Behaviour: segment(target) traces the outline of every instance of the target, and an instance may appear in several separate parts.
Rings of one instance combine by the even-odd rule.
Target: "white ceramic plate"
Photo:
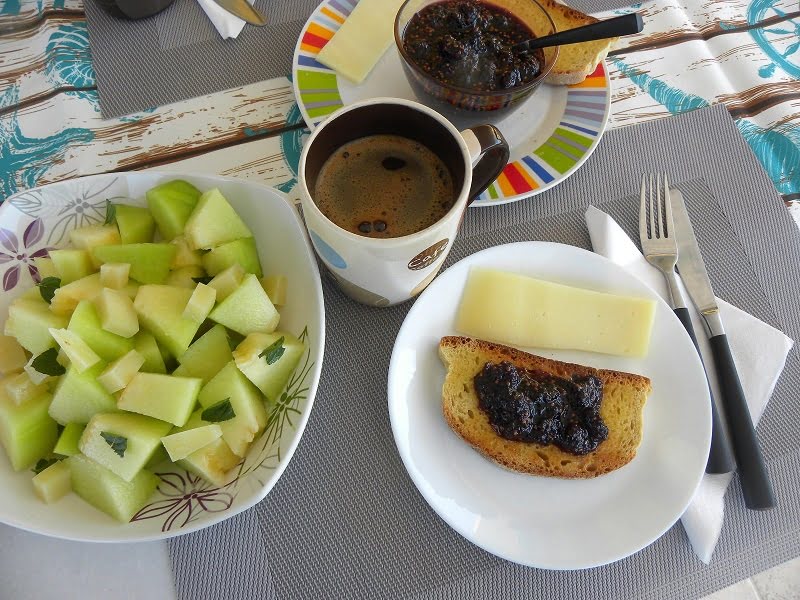
[[[33,494],[30,471],[15,473],[0,448],[0,522],[38,533],[68,539],[109,542],[161,539],[201,529],[231,517],[262,500],[278,480],[295,451],[309,416],[320,375],[324,344],[324,307],[320,278],[313,252],[298,214],[284,195],[268,187],[244,181],[218,177],[149,172],[100,175],[57,183],[11,196],[0,207],[0,279],[4,288],[0,300],[0,323],[5,323],[9,302],[34,284],[34,271],[29,256],[66,245],[71,228],[104,221],[107,199],[144,206],[144,193],[159,183],[178,178],[187,180],[203,191],[218,187],[255,234],[264,273],[288,275],[287,305],[281,309],[280,329],[305,337],[308,348],[287,389],[288,396],[278,415],[262,436],[255,441],[232,483],[220,489],[176,467],[156,471],[162,483],[148,504],[128,524],[120,524],[72,494],[51,505],[45,505]]]
[[[485,206],[521,200],[555,186],[577,170],[596,148],[608,122],[611,103],[611,87],[607,69],[602,62],[584,82],[571,86],[542,85],[519,109],[503,119],[487,117],[487,121],[497,125],[511,146],[511,161],[495,181],[470,206]],[[298,105],[305,121],[313,129],[338,108],[360,100],[376,97],[396,97],[419,101],[405,78],[396,45],[391,45],[362,84],[356,85],[315,60],[317,55],[350,15],[359,0],[324,0],[310,17],[300,33],[293,61],[293,85]]]
[[[685,510],[704,473],[710,442],[710,402],[703,370],[690,339],[669,307],[646,285],[603,257],[574,247],[542,242],[526,242],[493,247],[468,257],[447,269],[424,291],[409,312],[397,337],[389,368],[388,393],[391,423],[397,447],[411,478],[432,508],[461,535],[494,555],[525,565],[551,569],[579,569],[602,565],[627,556],[647,546],[671,527]],[[616,471],[590,480],[567,480],[527,475],[506,470],[480,455],[450,429],[442,415],[441,390],[446,371],[437,354],[440,337],[457,334],[453,326],[459,298],[471,266],[487,266],[585,288],[657,299],[658,303],[649,354],[642,360],[584,352],[525,349],[545,356],[597,367],[638,373],[651,378],[653,390],[644,409],[643,440],[634,461]]]

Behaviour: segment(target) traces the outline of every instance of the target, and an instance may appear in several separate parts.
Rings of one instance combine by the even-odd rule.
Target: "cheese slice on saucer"
[[[387,49],[394,41],[394,21],[403,0],[360,0],[356,7],[340,28],[318,54],[317,61],[327,66],[357,85],[363,81]]]

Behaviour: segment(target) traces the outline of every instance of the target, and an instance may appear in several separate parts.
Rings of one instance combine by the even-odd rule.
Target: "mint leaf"
[[[35,474],[39,474],[50,466],[58,462],[56,459],[40,459],[33,468],[32,470]]]
[[[61,278],[50,276],[44,278],[38,285],[41,297],[49,304],[50,304],[54,296],[55,292],[61,285]]]
[[[212,276],[206,276],[204,277],[193,277],[192,280],[196,283],[208,284],[213,278]]]
[[[281,358],[285,351],[284,342],[286,337],[282,336],[262,351],[259,355],[259,357],[265,357],[268,365],[270,365],[276,362]]]
[[[106,214],[104,224],[108,225],[115,223],[116,212],[116,208],[114,204],[107,200],[106,203]]]
[[[36,357],[32,362],[32,367],[37,371],[43,374],[54,376],[59,376],[64,374],[67,370],[57,361],[58,351],[54,348],[50,348]]]
[[[220,422],[229,420],[235,417],[236,415],[230,402],[230,398],[227,398],[205,409],[201,414],[201,420],[208,422]]]
[[[101,432],[100,434],[118,456],[123,457],[127,448],[127,437],[121,436],[105,432]]]

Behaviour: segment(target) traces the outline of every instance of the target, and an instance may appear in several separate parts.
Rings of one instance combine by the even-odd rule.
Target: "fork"
[[[688,312],[686,305],[678,285],[675,269],[678,257],[677,243],[674,234],[674,226],[666,173],[664,175],[664,198],[662,202],[661,174],[656,175],[656,182],[654,187],[652,172],[649,177],[649,191],[647,183],[647,175],[643,176],[641,191],[641,198],[639,218],[639,230],[640,240],[645,257],[650,263],[662,272],[669,288],[670,304],[674,311],[681,309]]]
[[[678,250],[675,235],[669,186],[666,173],[664,173],[662,187],[660,174],[656,175],[656,180],[654,185],[653,174],[649,175],[649,187],[647,174],[643,176],[639,217],[639,232],[643,253],[648,262],[661,271],[668,285],[671,307],[689,335],[705,368],[688,309],[680,288],[675,270],[678,258]],[[709,384],[709,394],[711,398],[712,426],[712,434],[711,447],[706,468],[707,473],[727,473],[735,470],[735,462],[725,428],[720,419],[711,388]]]

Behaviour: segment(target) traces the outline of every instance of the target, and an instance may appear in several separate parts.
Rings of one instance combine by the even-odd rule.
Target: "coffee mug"
[[[373,98],[341,108],[319,125],[304,145],[299,164],[299,184],[304,220],[315,250],[344,293],[356,301],[373,306],[388,306],[403,302],[419,294],[435,277],[452,245],[466,208],[501,172],[509,159],[509,146],[499,131],[492,125],[479,125],[460,132],[444,117],[429,107],[409,100],[393,98]],[[314,191],[323,166],[330,157],[346,144],[365,137],[382,135],[397,136],[423,145],[444,163],[452,179],[454,201],[446,213],[432,224],[418,231],[398,237],[373,238],[349,231],[326,217],[315,202]],[[380,188],[373,191],[380,196]]]

